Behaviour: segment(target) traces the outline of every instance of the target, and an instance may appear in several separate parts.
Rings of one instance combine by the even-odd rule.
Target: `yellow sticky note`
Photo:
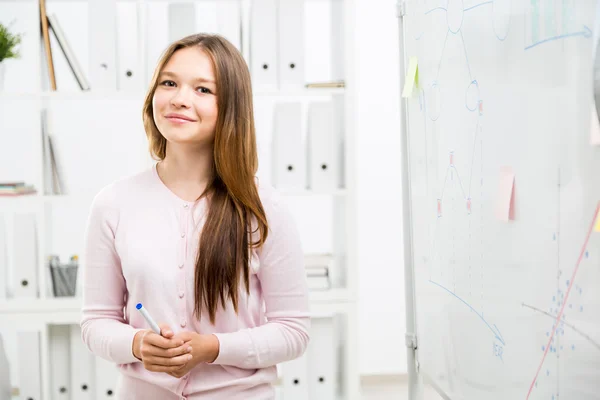
[[[405,79],[404,86],[402,94],[402,97],[410,97],[412,94],[414,86],[418,84],[418,61],[416,56],[410,56],[409,63]]]
[[[596,219],[595,228],[593,229],[597,232],[600,232],[600,212],[598,212]]]

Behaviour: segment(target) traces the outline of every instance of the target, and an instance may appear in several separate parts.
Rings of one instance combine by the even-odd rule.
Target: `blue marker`
[[[160,335],[160,328],[158,325],[152,318],[147,311],[140,302],[136,305],[136,309],[139,310],[150,326],[154,332]]]

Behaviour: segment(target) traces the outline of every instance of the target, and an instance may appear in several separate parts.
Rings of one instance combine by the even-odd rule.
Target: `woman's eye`
[[[207,93],[205,94],[211,93],[210,89],[209,89],[205,87],[199,87],[197,90],[202,93]]]
[[[161,81],[161,85],[165,86],[174,87],[175,85],[176,84],[172,81],[170,80],[166,80],[162,82]]]

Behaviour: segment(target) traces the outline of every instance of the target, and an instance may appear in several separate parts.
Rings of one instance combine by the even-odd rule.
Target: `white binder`
[[[70,400],[72,397],[70,391],[71,386],[70,379],[70,331],[69,326],[61,325],[53,325],[48,328],[49,336],[49,351],[51,367],[50,370],[50,391],[52,400]]]
[[[71,374],[71,394],[73,400],[93,400],[95,391],[95,377],[94,373],[95,367],[94,356],[87,348],[83,342],[81,336],[81,328],[77,325],[70,325],[70,352]]]
[[[90,43],[89,48],[94,50],[89,52],[90,62],[90,85],[92,91],[105,91],[116,90],[117,84],[116,47],[117,42],[116,31],[116,17],[117,11],[116,0],[89,0],[88,4]]]
[[[147,85],[153,76],[159,60],[162,54],[169,44],[169,32],[168,9],[167,4],[162,2],[144,2],[145,10],[145,18],[144,23],[145,27],[144,31],[146,50],[146,83]]]
[[[319,102],[317,103],[312,103],[309,108],[307,140],[308,162],[308,185],[311,190],[333,190],[339,187],[339,177],[341,166],[341,146],[339,126],[333,102]]]
[[[299,400],[320,399],[322,398],[310,397],[309,394],[308,371],[309,364],[306,353],[296,359],[282,363],[281,362],[282,377],[283,385],[282,383],[283,399],[286,400]]]
[[[308,383],[309,399],[334,399],[336,392],[337,362],[336,358],[338,345],[335,334],[334,318],[313,318],[311,321],[311,340],[306,352],[308,361]]]
[[[197,23],[196,28],[198,32],[214,33],[218,33],[219,29],[218,18],[218,3],[214,1],[201,1],[196,3],[196,19]]]
[[[37,270],[38,266],[37,257],[37,244],[36,217],[34,213],[14,214],[13,223],[13,247],[12,270],[14,298],[34,298],[38,297],[38,287]]]
[[[38,331],[23,331],[18,333],[17,337],[18,359],[18,386],[21,399],[42,400],[40,348],[40,336]]]
[[[95,360],[96,393],[96,400],[114,400],[116,396],[116,387],[119,371],[115,363],[110,362],[96,355]]]
[[[138,5],[134,2],[119,2],[117,6],[117,16],[116,20],[117,38],[117,89],[121,91],[138,91],[142,90],[143,75],[141,51],[140,47],[138,11]]]
[[[304,0],[285,0],[279,2],[278,15],[278,33],[279,41],[278,45],[279,53],[278,67],[279,71],[279,81],[280,89],[302,89],[304,84],[304,21]]]
[[[4,215],[0,214],[0,300],[7,298],[8,286],[8,270],[9,266],[8,262],[7,241],[7,233],[6,228],[5,219]]]
[[[274,114],[275,118],[274,123],[272,143],[272,179],[275,187],[280,188],[302,190],[306,188],[306,165],[305,148],[302,136],[302,104],[299,102],[291,102],[289,103],[280,103],[275,106]]]
[[[0,336],[0,400],[11,400],[11,386],[10,371],[11,373],[8,357],[5,351],[4,341],[1,333]]]
[[[168,10],[169,42],[175,42],[189,35],[196,33],[197,28],[196,25],[196,12],[194,3],[184,2],[174,2],[168,4]]]
[[[224,37],[234,45],[238,50],[242,51],[241,20],[241,2],[238,0],[219,0],[217,3],[217,19],[218,33]]]
[[[254,87],[259,90],[276,90],[278,85],[277,73],[277,0],[254,0],[251,7],[250,34],[250,69]]]

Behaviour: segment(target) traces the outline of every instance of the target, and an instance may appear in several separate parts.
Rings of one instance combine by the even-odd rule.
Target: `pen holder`
[[[55,297],[75,296],[76,292],[76,288],[78,268],[78,264],[72,259],[70,264],[61,264],[56,256],[51,256],[49,262],[49,266],[51,274],[53,293]]]

